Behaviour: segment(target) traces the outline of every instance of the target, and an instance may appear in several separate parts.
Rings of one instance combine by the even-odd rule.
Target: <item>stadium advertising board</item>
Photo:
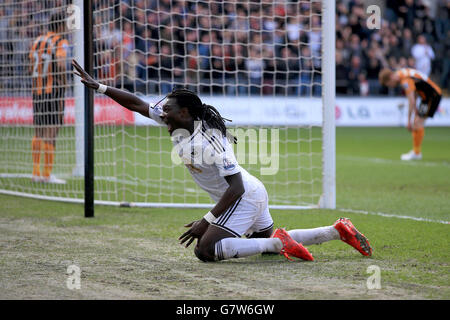
[[[204,102],[215,106],[225,118],[232,119],[231,125],[251,125],[274,126],[320,125],[322,120],[321,98],[259,97],[203,97]],[[337,98],[335,112],[337,126],[405,126],[407,115],[407,102],[405,98]],[[155,122],[138,114],[134,114],[120,106],[110,99],[97,96],[95,100],[95,124],[116,124],[155,125]],[[32,125],[32,98],[0,97],[0,125]],[[439,108],[433,118],[427,120],[426,126],[450,126],[450,98],[444,98],[441,102]],[[66,99],[65,124],[73,124],[75,120],[75,114],[74,99]],[[157,100],[150,97],[145,99],[150,103]]]
[[[281,98],[273,97],[244,97],[240,98],[204,97],[203,101],[216,107],[225,118],[232,119],[231,125],[295,126],[302,125],[321,125],[322,117],[321,98],[295,98],[285,97]],[[407,99],[401,98],[337,98],[335,110],[336,126],[405,126],[407,121]],[[439,108],[432,119],[427,119],[426,126],[450,126],[450,99],[446,98],[441,101]],[[143,125],[154,124],[154,122],[136,114],[135,125]]]

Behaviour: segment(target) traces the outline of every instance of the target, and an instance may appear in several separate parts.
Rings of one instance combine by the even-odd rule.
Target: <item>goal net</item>
[[[196,92],[204,102],[217,108],[223,117],[233,120],[226,125],[239,141],[234,147],[239,164],[264,183],[268,191],[271,208],[286,208],[334,207],[334,17],[334,5],[320,1],[188,1],[166,0],[93,0],[94,62],[94,77],[104,84],[133,92],[150,103],[158,102],[175,88],[186,88]],[[68,43],[66,62],[65,102],[64,123],[57,133],[52,174],[66,183],[32,182],[34,154],[32,149],[36,127],[33,123],[33,81],[29,51],[38,36],[47,32],[52,13],[59,10],[70,17],[72,1],[7,1],[0,4],[0,69],[0,130],[2,135],[0,161],[0,187],[3,192],[82,202],[84,191],[83,176],[82,90],[71,74],[70,60],[75,57],[82,63],[82,39],[77,28],[66,28],[64,36]],[[173,158],[173,149],[167,129],[139,115],[125,110],[106,97],[96,93],[94,101],[95,195],[96,203],[111,204],[127,203],[141,206],[206,207],[212,204],[211,199],[193,181],[187,168]],[[326,21],[327,5],[331,7]]]
[[[74,85],[70,65],[70,58],[82,49],[82,44],[76,36],[75,29],[80,28],[78,20],[70,21],[74,11],[71,1],[39,0],[7,0],[0,3],[0,137],[0,189],[5,193],[40,197],[82,199],[84,195],[83,180],[73,176],[75,162],[76,139],[75,131],[83,131],[82,127],[76,128],[75,119],[81,116],[74,94],[81,91]],[[43,176],[52,181],[43,182]]]

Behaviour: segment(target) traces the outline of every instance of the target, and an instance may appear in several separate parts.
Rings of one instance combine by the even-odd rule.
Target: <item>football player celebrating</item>
[[[258,179],[251,175],[237,163],[231,144],[235,142],[234,137],[227,133],[224,120],[214,107],[204,104],[194,92],[184,89],[175,90],[167,96],[163,104],[149,105],[134,94],[98,83],[82,69],[77,62],[73,60],[73,66],[76,70],[75,74],[81,77],[81,82],[88,87],[105,94],[124,107],[132,111],[137,112],[166,126],[178,153],[187,167],[195,182],[210,195],[216,204],[204,217],[185,226],[189,229],[179,237],[180,243],[188,247],[196,238],[198,240],[194,250],[196,256],[203,261],[215,261],[249,256],[266,252],[284,254],[288,259],[292,256],[306,260],[313,260],[312,256],[303,245],[317,244],[327,241],[340,239],[351,245],[365,256],[371,255],[372,250],[366,237],[357,230],[347,218],[340,218],[334,225],[310,229],[300,229],[288,231],[281,229],[273,230],[273,221],[268,208],[268,197],[265,187]],[[206,158],[202,161],[191,161],[196,154],[203,154]],[[241,238],[244,234],[248,238]]]
[[[410,152],[401,155],[401,160],[409,161],[412,160],[422,160],[422,155],[421,148],[424,135],[424,125],[426,118],[432,118],[438,108],[441,98],[442,93],[440,88],[430,79],[422,73],[414,69],[405,68],[395,71],[385,68],[379,72],[379,81],[382,85],[393,88],[401,85],[408,100],[408,117],[407,128],[412,134],[413,148]],[[413,120],[411,115],[414,115]]]

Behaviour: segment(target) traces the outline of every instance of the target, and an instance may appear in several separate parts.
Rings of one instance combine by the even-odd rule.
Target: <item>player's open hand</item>
[[[186,246],[185,244],[186,249],[196,238],[200,239],[206,231],[209,225],[209,224],[206,220],[202,219],[201,220],[195,221],[184,226],[186,227],[190,227],[190,229],[184,233],[179,237],[180,243],[181,244],[185,243],[187,241]]]
[[[73,71],[75,75],[79,76],[81,78],[81,82],[88,87],[91,88],[95,90],[99,88],[99,83],[92,78],[78,63],[74,58],[72,61],[72,66],[76,69]]]

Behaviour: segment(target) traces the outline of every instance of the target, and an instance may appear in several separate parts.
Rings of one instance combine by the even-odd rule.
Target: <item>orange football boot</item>
[[[301,244],[297,242],[282,228],[277,228],[274,232],[271,237],[274,238],[279,238],[283,244],[283,248],[281,249],[280,254],[284,255],[288,260],[294,260],[288,256],[293,256],[304,260],[313,261],[314,259],[307,249]]]
[[[339,232],[340,239],[353,247],[360,252],[363,256],[372,256],[372,249],[367,238],[355,228],[351,221],[347,218],[339,218],[333,225],[335,229]]]

